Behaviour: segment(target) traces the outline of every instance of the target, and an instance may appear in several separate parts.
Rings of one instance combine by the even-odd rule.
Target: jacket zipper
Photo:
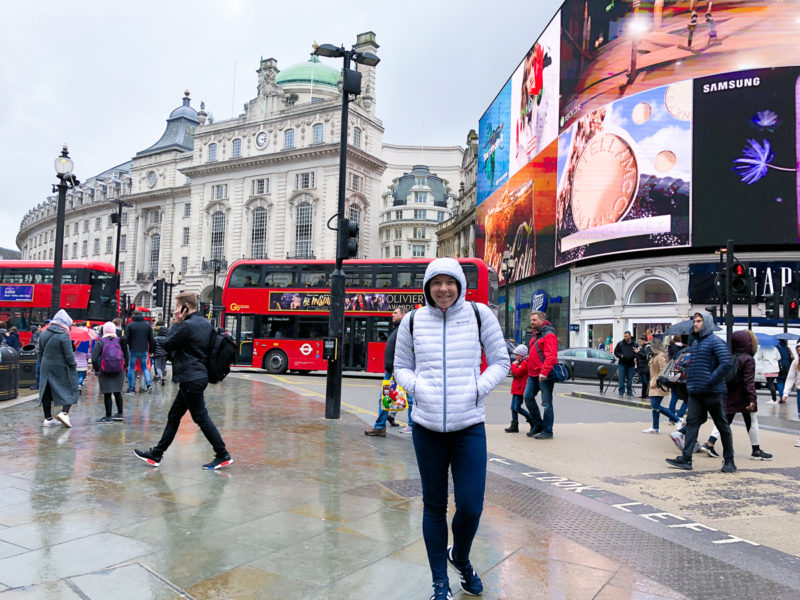
[[[446,325],[447,313],[446,309],[443,313],[443,378],[442,376],[443,384],[443,431],[446,432],[447,406],[447,394],[446,387],[447,389],[446,370]]]

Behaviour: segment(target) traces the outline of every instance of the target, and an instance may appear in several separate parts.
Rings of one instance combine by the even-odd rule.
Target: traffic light
[[[780,318],[780,298],[778,294],[772,293],[774,294],[764,294],[765,304],[765,318],[770,319],[774,319],[776,320]]]
[[[345,246],[343,254],[345,258],[357,258],[358,254],[359,230],[359,226],[358,222],[345,219],[345,224],[346,238],[344,242]]]
[[[706,306],[705,308],[706,312],[707,312],[712,315],[714,322],[718,321],[717,320],[717,314],[719,307],[717,306]]]
[[[136,305],[133,303],[131,303],[128,308],[127,318],[131,318],[132,317],[136,310]]]
[[[744,265],[736,261],[733,264],[731,271],[731,290],[734,295],[738,295],[749,296],[750,292],[750,280],[748,271],[745,265]]]
[[[154,282],[152,289],[152,296],[155,306],[159,307],[163,307],[164,293],[164,287],[165,279],[159,279]]]
[[[788,319],[796,319],[800,318],[799,312],[799,303],[797,298],[791,298],[787,304],[787,309]]]

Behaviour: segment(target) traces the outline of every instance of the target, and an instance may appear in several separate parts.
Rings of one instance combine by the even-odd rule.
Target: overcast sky
[[[202,100],[218,122],[239,114],[244,103],[256,95],[259,58],[275,57],[280,70],[309,58],[313,42],[353,45],[359,32],[374,31],[379,45],[377,112],[385,127],[384,141],[394,144],[463,145],[468,131],[478,126],[478,119],[562,3],[558,0],[482,0],[436,0],[375,3],[293,2],[222,0],[114,2],[0,0],[0,186],[0,247],[16,248],[16,237],[23,214],[50,195],[55,176],[53,161],[66,141],[80,181],[126,161],[159,139],[170,111],[180,105],[184,90],[189,88],[195,109]],[[341,60],[325,59],[332,67],[341,68]]]

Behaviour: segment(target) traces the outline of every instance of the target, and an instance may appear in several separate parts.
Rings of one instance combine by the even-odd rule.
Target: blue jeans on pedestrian
[[[512,424],[518,424],[520,413],[532,426],[533,422],[533,419],[528,411],[523,408],[523,395],[517,394],[512,395],[511,410]]]
[[[87,371],[83,370],[79,370],[78,372],[77,370],[77,375],[78,383],[79,387],[83,387],[82,386],[85,381]]]
[[[456,510],[452,522],[454,558],[459,564],[468,561],[473,540],[478,528],[483,508],[486,481],[487,449],[484,423],[479,423],[462,430],[449,432],[432,431],[416,424],[411,430],[423,492],[423,515],[422,528],[429,564],[434,582],[447,581],[447,556],[448,534],[447,517],[448,495],[448,469],[452,473],[454,497]]]
[[[135,366],[137,361],[139,361],[140,367],[144,375],[145,382],[148,389],[151,385],[151,381],[150,372],[147,366],[147,352],[135,352],[131,351],[128,372],[128,377],[129,391],[134,390],[135,384]]]
[[[632,386],[635,369],[635,365],[627,365],[619,364],[618,370],[619,384],[619,395],[622,396],[626,393],[632,396],[633,392]]]
[[[539,376],[529,376],[526,386],[523,398],[526,406],[530,414],[534,430],[541,429],[542,433],[553,435],[554,416],[553,405],[553,395],[554,381],[540,381]],[[536,401],[536,395],[541,391],[542,398],[542,405],[543,417],[540,413],[538,405]]]
[[[663,414],[669,418],[670,422],[674,423],[678,421],[679,417],[675,413],[668,409],[661,406],[664,397],[656,396],[650,396],[650,401],[652,413],[652,428],[658,430],[659,428],[659,415]]]
[[[687,399],[680,398],[676,389],[672,389],[671,399],[669,406],[669,411],[682,418],[686,412],[688,405]],[[676,407],[679,400],[682,401],[682,405],[680,409],[676,410]]]

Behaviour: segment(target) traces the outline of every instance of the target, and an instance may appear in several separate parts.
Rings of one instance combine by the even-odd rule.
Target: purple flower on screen
[[[774,157],[768,140],[763,140],[763,146],[753,139],[747,139],[747,145],[743,150],[741,156],[733,161],[735,164],[734,168],[738,173],[742,181],[749,185],[755,183],[766,175],[768,171],[768,164]]]
[[[762,110],[764,111],[759,111],[752,117],[751,121],[753,125],[763,130],[774,131],[780,124],[780,119],[778,114],[770,110]]]

